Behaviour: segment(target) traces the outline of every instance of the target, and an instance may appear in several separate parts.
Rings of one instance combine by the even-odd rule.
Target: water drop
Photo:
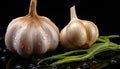
[[[7,51],[7,49],[3,49],[3,53],[6,53]]]
[[[29,67],[31,68],[34,67],[34,64],[29,64],[28,68]]]
[[[77,69],[81,69],[79,66]]]
[[[85,69],[88,69],[89,67],[90,66],[86,63],[84,63],[82,67]]]
[[[43,63],[47,66],[49,66],[49,65],[48,61],[47,61]]]
[[[38,68],[40,68],[40,65],[35,66]]]
[[[71,69],[71,67],[69,66],[65,69]]]
[[[112,59],[110,63],[112,64],[116,64],[117,62],[117,61]]]
[[[93,64],[97,64],[97,61],[93,60],[92,62]]]
[[[17,43],[17,39],[18,38],[14,37],[14,43],[13,43],[15,47],[17,45],[16,41]]]
[[[19,65],[16,65],[15,69],[21,69],[23,68]]]
[[[44,36],[43,39],[44,40],[48,38]]]
[[[52,69],[57,69],[57,66],[53,66]]]
[[[3,55],[0,59],[2,61],[6,61],[7,58],[4,56]]]
[[[18,44],[15,42],[12,44],[15,46]]]

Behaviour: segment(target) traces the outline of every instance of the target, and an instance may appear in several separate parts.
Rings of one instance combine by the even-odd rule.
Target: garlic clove
[[[16,31],[21,27],[17,24],[18,20],[19,20],[24,17],[20,17],[20,18],[13,19],[9,24],[7,28],[7,30],[5,36],[5,43],[7,47],[9,50],[14,52],[15,51],[13,47],[13,40],[15,39],[15,35]],[[22,23],[22,22],[21,21],[21,23]],[[19,24],[20,24],[20,23],[19,22]]]
[[[74,45],[80,45],[80,46],[83,45],[87,41],[87,37],[86,38],[87,34],[86,34],[86,29],[82,23],[79,23],[80,21],[78,19],[73,19],[70,21],[70,24],[67,26],[67,31],[66,34],[68,34],[67,38],[68,37],[68,40],[73,43]],[[78,31],[78,30],[80,30]],[[73,41],[75,41],[73,42]],[[76,42],[74,43],[74,42]]]
[[[84,45],[87,40],[87,39],[86,35],[87,37],[86,30],[86,29],[82,23],[79,23],[79,20],[75,18],[73,18],[67,26],[66,34],[67,36],[66,37],[70,44],[75,46],[73,47],[76,48],[78,47],[78,49],[80,45],[81,46]],[[65,40],[64,37],[63,39]],[[79,30],[79,31],[78,32],[78,30]],[[80,35],[81,35],[81,36],[80,37]],[[76,46],[77,46],[77,47],[76,47]]]
[[[25,56],[32,54],[33,48],[32,35],[30,30],[29,32],[27,28],[22,28],[20,29],[16,32],[15,39],[13,41],[13,46],[15,50],[16,50],[18,54]]]
[[[86,26],[87,33],[89,34],[87,44],[88,42],[89,47],[90,46],[95,42],[99,35],[98,27],[92,22],[91,21],[83,20],[82,19],[84,26]]]
[[[66,34],[66,27],[61,31],[60,36],[60,42],[65,49],[73,49],[74,48],[71,43],[67,40],[65,39],[67,39]]]

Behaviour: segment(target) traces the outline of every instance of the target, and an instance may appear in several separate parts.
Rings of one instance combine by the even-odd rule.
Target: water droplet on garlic
[[[44,35],[43,40],[47,39],[46,35],[45,37]]]

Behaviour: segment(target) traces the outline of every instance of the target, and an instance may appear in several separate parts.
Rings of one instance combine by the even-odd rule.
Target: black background
[[[48,17],[50,19],[58,26],[60,30],[66,25],[67,25],[70,20],[70,7],[74,5],[76,6],[76,10],[78,18],[92,21],[98,26],[100,35],[111,35],[115,34],[120,35],[120,33],[119,28],[120,30],[119,23],[120,23],[119,14],[120,5],[118,1],[116,0],[84,0],[38,0],[37,7],[37,11],[39,15]],[[18,17],[25,16],[28,12],[29,8],[30,0],[3,0],[1,1],[0,2],[0,36],[4,36],[8,25],[12,20]]]
[[[39,15],[45,16],[52,20],[59,28],[61,30],[70,20],[70,10],[69,10],[71,6],[75,5],[76,7],[77,14],[78,18],[92,21],[97,25],[99,29],[100,35],[107,35],[116,34],[120,34],[119,29],[119,2],[115,0],[83,0],[38,0],[37,7],[37,11]],[[24,16],[28,13],[30,0],[4,0],[0,2],[0,34],[3,35],[5,34],[7,26],[12,20],[18,17]]]

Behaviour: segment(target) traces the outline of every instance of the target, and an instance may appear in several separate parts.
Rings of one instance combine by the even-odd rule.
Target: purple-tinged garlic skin
[[[76,15],[74,5],[71,9],[71,16],[73,16],[68,24],[68,25],[65,26],[60,33],[60,42],[64,48],[69,50],[78,49],[86,48],[90,48],[93,43],[95,42],[99,35],[98,27],[92,22],[90,21],[78,19]]]
[[[34,55],[38,55],[38,56],[42,54],[44,54],[49,51],[55,50],[57,48],[59,41],[59,29],[57,27],[51,20],[44,16],[38,16],[35,11],[36,11],[35,6],[32,6],[36,4],[36,0],[31,0],[31,7],[28,15],[14,19],[10,22],[7,28],[5,36],[5,42],[7,49],[8,49],[13,52],[15,52],[24,57],[28,57]]]

